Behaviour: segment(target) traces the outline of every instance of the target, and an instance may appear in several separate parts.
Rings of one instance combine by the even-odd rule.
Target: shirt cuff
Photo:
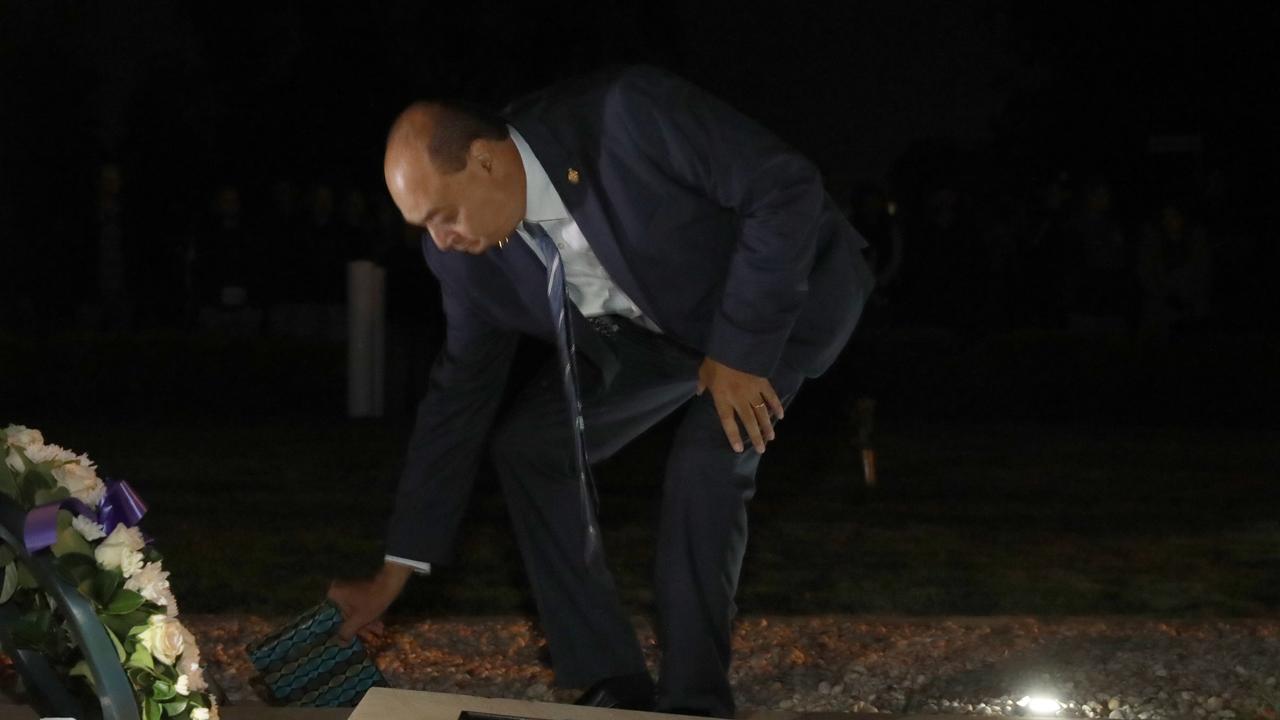
[[[413,569],[415,574],[424,575],[430,575],[431,571],[431,564],[390,555],[385,555],[384,559],[389,562],[407,566]]]

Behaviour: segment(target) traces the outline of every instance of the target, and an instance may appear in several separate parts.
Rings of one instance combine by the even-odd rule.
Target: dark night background
[[[124,267],[123,291],[141,325],[180,325],[183,297],[183,249],[212,224],[212,199],[221,187],[236,187],[252,243],[227,261],[289,265],[306,253],[300,239],[283,248],[268,231],[274,183],[291,182],[301,208],[319,183],[333,190],[339,214],[346,194],[359,189],[372,209],[384,204],[379,158],[387,125],[406,101],[428,95],[461,96],[495,105],[551,82],[615,62],[652,61],[684,75],[760,120],[817,162],[841,202],[862,182],[890,186],[908,223],[926,214],[930,192],[957,189],[959,222],[979,227],[1040,209],[1039,192],[1063,170],[1077,202],[1095,175],[1112,183],[1113,213],[1135,254],[1141,227],[1166,199],[1176,199],[1198,224],[1212,223],[1210,243],[1275,225],[1270,186],[1277,140],[1265,107],[1276,75],[1268,59],[1277,11],[1231,11],[1206,3],[851,3],[797,7],[622,1],[509,8],[506,3],[265,4],[4,2],[0,36],[0,184],[0,217],[7,274],[8,323],[63,324],[80,304],[95,302],[95,207],[102,164],[120,168]],[[1229,272],[1275,261],[1264,232],[1246,248],[1214,248],[1218,295],[1245,281]],[[938,258],[922,239],[908,237],[901,279],[917,294],[935,291],[927,265]],[[1217,319],[1250,326],[1251,305],[1216,305]],[[1151,145],[1161,136],[1193,137],[1194,148],[1153,154]],[[970,239],[970,265],[986,263],[982,238]],[[960,284],[979,293],[986,279],[980,271]],[[258,305],[271,292],[252,286],[250,302]]]
[[[851,445],[859,397],[875,397],[884,491],[910,523],[912,504],[971,491],[974,505],[1048,492],[1042,527],[1088,538],[1176,485],[1175,499],[1136,533],[1158,539],[1172,526],[1209,533],[1200,572],[1222,567],[1222,524],[1258,521],[1275,538],[1275,409],[1280,396],[1273,279],[1279,270],[1276,203],[1275,42],[1280,10],[1241,3],[1015,2],[678,3],[667,0],[519,5],[500,2],[268,3],[0,1],[0,423],[25,423],[152,487],[158,505],[183,506],[183,492],[256,493],[274,455],[228,465],[237,453],[289,444],[338,494],[343,473],[390,484],[440,328],[433,288],[382,186],[382,146],[390,121],[412,99],[445,94],[495,106],[550,83],[614,63],[651,62],[681,74],[763,123],[818,163],[832,194],[871,239],[884,281],[840,364],[798,401],[792,441],[780,440],[776,472],[859,478],[857,456],[804,448]],[[373,258],[388,267],[388,413],[385,421],[343,421],[345,262]],[[1272,552],[1251,566],[1244,604],[1184,597],[1153,606],[1146,595],[1074,595],[1059,608],[1273,611],[1280,601],[1280,559]],[[1042,609],[1012,581],[1007,605],[959,590],[879,608],[972,611]],[[789,590],[821,583],[784,575],[743,606],[812,607]],[[351,529],[373,558],[388,485]],[[196,556],[178,521],[156,518],[178,558]],[[251,607],[256,597],[226,588],[199,608]],[[303,505],[298,526],[345,512]],[[263,573],[288,572],[286,558],[262,561]],[[1096,503],[1106,511],[1082,519],[1078,503]],[[955,577],[937,587],[970,587]],[[284,489],[314,481],[292,476]]]

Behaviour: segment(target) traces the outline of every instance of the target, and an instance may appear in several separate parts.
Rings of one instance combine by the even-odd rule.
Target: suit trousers
[[[593,463],[604,460],[665,417],[682,411],[665,467],[655,563],[655,592],[661,660],[658,687],[658,709],[698,710],[720,717],[733,717],[735,706],[728,680],[734,599],[747,540],[747,505],[755,490],[755,476],[760,457],[743,433],[745,452],[737,453],[729,446],[709,392],[694,396],[703,355],[624,318],[593,318],[593,327],[618,360],[617,371],[607,383],[596,373],[584,371],[580,380],[588,454]],[[585,533],[559,364],[553,361],[524,387],[495,430],[491,450],[550,651],[559,687],[585,687],[603,678],[647,671],[629,615],[622,608],[611,576],[600,577],[588,572],[584,559]],[[800,372],[782,368],[769,379],[784,404],[791,402],[804,377]],[[606,477],[599,491],[609,492]]]

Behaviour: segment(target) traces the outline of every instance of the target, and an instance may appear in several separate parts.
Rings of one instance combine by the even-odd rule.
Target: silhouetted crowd
[[[1179,332],[1268,328],[1275,322],[1264,313],[1266,269],[1277,263],[1275,247],[1227,210],[1225,176],[1211,171],[1200,193],[1149,198],[1097,175],[1077,178],[1062,172],[1037,185],[994,192],[968,190],[960,183],[928,182],[898,194],[876,185],[859,186],[846,196],[848,217],[870,242],[867,252],[879,278],[867,322],[875,328],[931,328],[984,332],[1032,328],[1128,333],[1162,342]],[[384,190],[278,180],[247,191],[230,182],[207,189],[203,206],[189,210],[190,225],[135,233],[135,222],[152,209],[128,205],[128,180],[115,165],[103,165],[81,243],[64,261],[77,280],[59,302],[42,303],[37,283],[18,293],[18,315],[62,307],[57,322],[88,330],[120,330],[164,327],[191,331],[335,341],[344,338],[347,262],[370,259],[387,269],[386,306],[389,326],[424,329],[437,338],[440,330],[438,288],[421,259],[421,231],[405,226]]]
[[[1260,269],[1276,266],[1275,246],[1227,212],[1222,174],[1211,174],[1203,194],[1167,194],[1138,200],[1099,174],[1077,181],[1064,172],[1037,187],[982,195],[944,184],[916,194],[912,205],[900,204],[881,187],[865,186],[853,192],[849,209],[851,221],[870,241],[869,255],[879,280],[870,318],[878,327],[929,327],[982,331],[1034,328],[1135,334],[1140,339],[1165,342],[1175,333],[1272,328],[1274,321],[1258,311],[1266,305],[1266,274]]]

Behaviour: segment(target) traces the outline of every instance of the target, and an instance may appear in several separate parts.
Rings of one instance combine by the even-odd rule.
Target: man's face
[[[408,223],[426,229],[439,250],[481,254],[512,234],[524,214],[523,181],[516,183],[492,152],[494,143],[475,141],[466,166],[461,172],[445,174],[440,172],[420,150],[402,147],[389,149],[385,166],[387,184],[395,203]]]

